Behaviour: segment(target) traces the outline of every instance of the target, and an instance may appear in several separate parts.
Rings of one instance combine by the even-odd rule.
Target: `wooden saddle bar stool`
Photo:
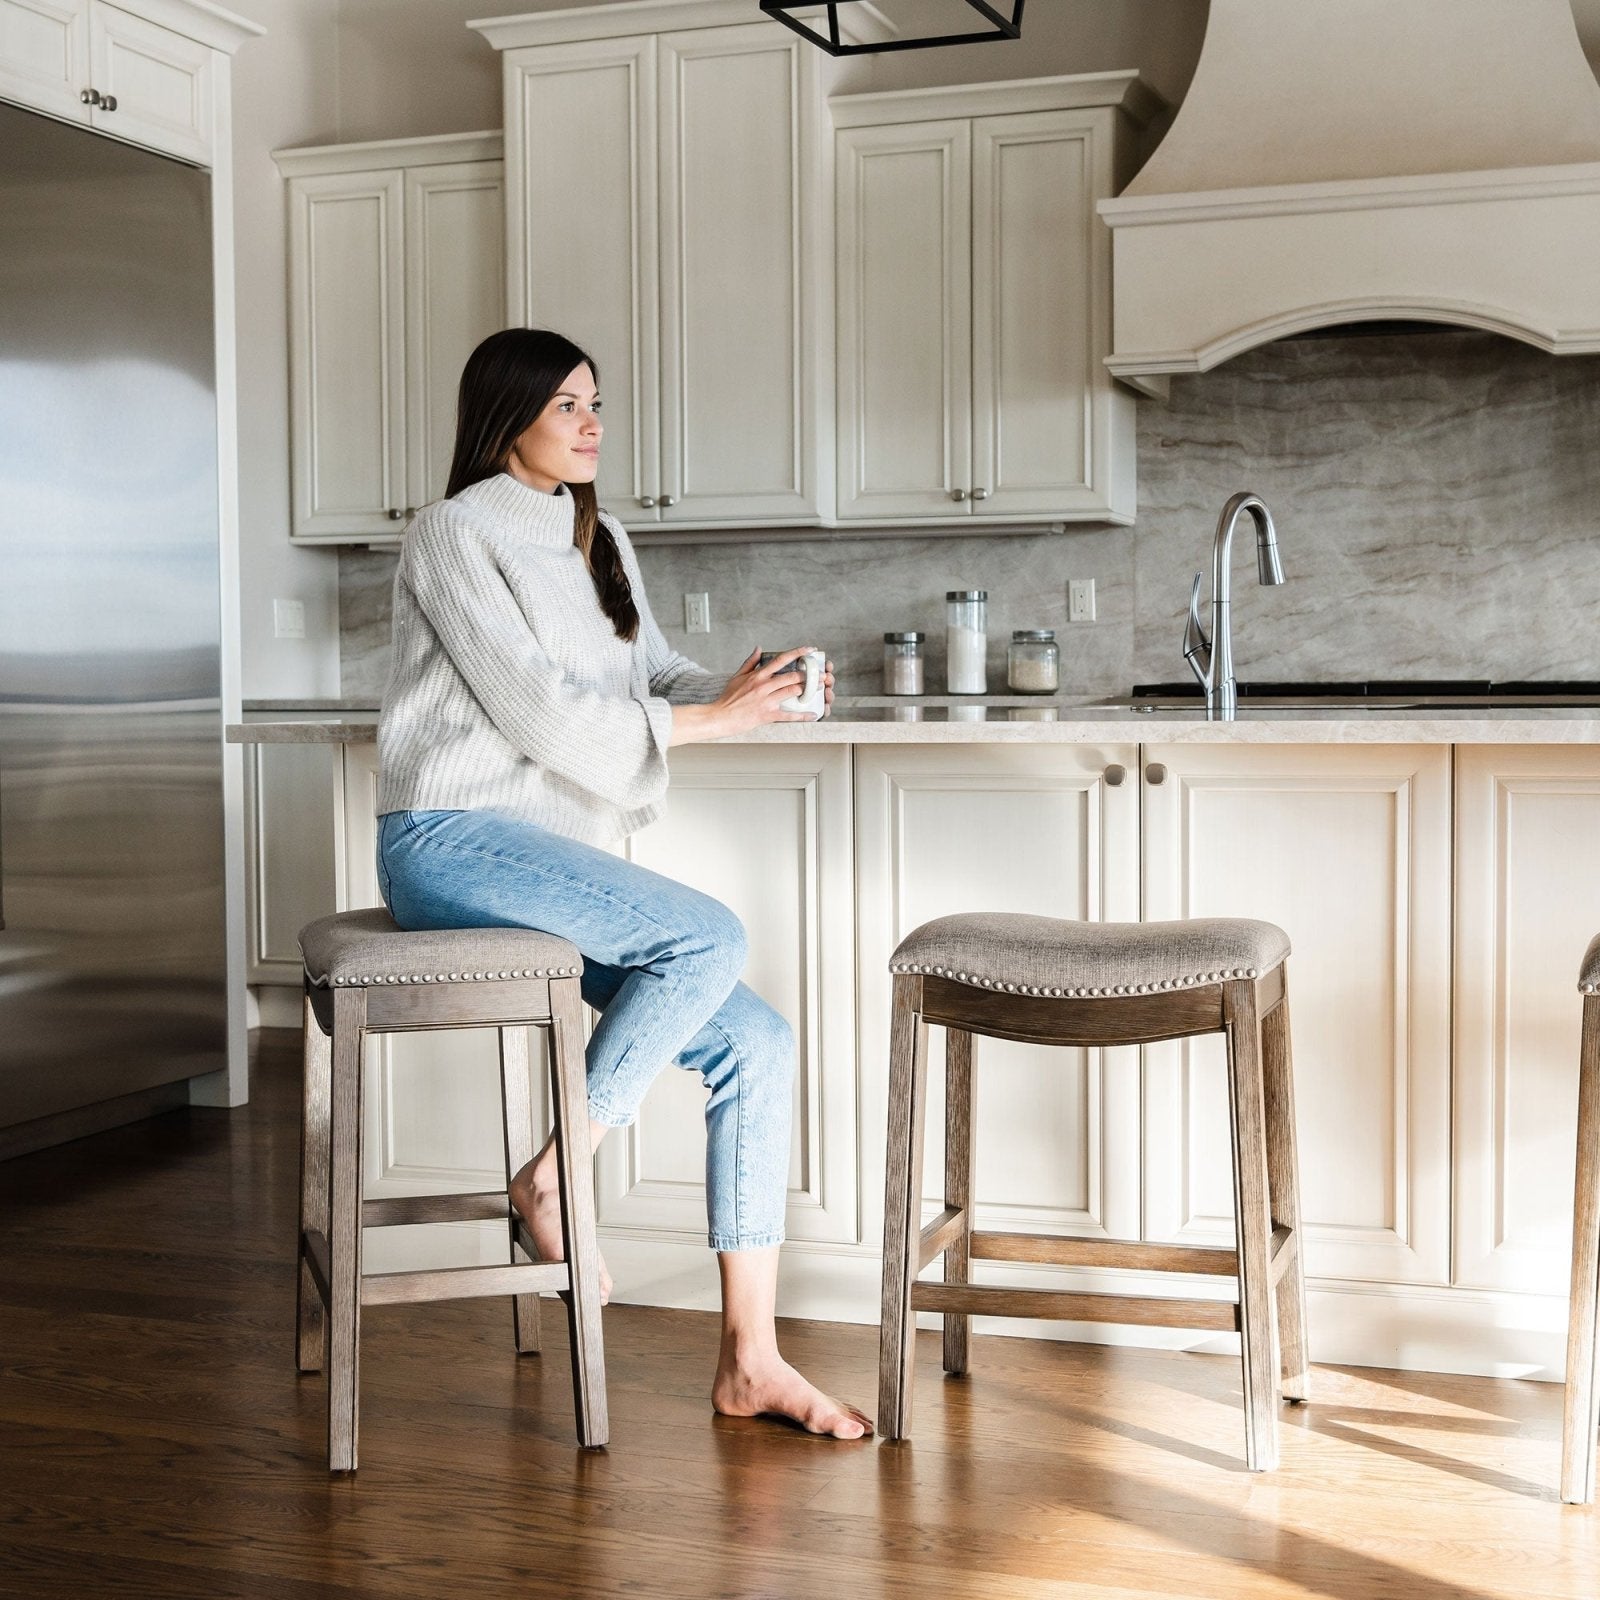
[[[1565,1384],[1561,1497],[1566,1503],[1585,1504],[1595,1499],[1598,1432],[1600,1428],[1600,1346],[1597,1342],[1597,1316],[1600,1312],[1600,935],[1589,943],[1580,968],[1579,987],[1583,1000],[1580,1054],[1572,1262]]]
[[[966,1373],[971,1313],[1234,1331],[1242,1335],[1247,1465],[1256,1471],[1277,1465],[1276,1402],[1308,1398],[1308,1368],[1286,974],[1288,936],[1270,923],[1235,918],[1111,925],[996,912],[938,918],[912,931],[894,951],[878,1429],[887,1440],[909,1436],[916,1311],[943,1313],[943,1368]],[[1236,1218],[1236,1249],[1082,1240],[1050,1235],[973,1231],[973,1035],[1078,1047],[1131,1045],[1215,1032],[1226,1037]],[[1214,1274],[1239,1280],[1235,1302],[975,1285],[968,1279],[973,1259]],[[927,1027],[931,1022],[946,1027],[946,1148],[943,1210],[924,1227],[921,1216]],[[918,1282],[920,1272],[942,1253],[944,1282]]]
[[[592,1163],[590,1155],[580,983],[583,959],[572,943],[538,932],[516,929],[404,932],[384,910],[364,910],[321,918],[301,930],[305,1005],[296,1357],[300,1372],[328,1370],[328,1453],[331,1472],[355,1470],[358,1450],[360,1317],[363,1306],[498,1295],[513,1296],[515,1346],[520,1353],[539,1350],[539,1291],[561,1291],[568,1313],[578,1441],[599,1448],[608,1437]],[[362,1201],[363,1045],[367,1035],[439,1028],[498,1028],[508,1181],[535,1153],[530,1057],[526,1027],[549,1028],[560,1206],[569,1260],[540,1263],[532,1239],[503,1191]],[[507,1264],[362,1275],[364,1227],[496,1219],[508,1225]]]

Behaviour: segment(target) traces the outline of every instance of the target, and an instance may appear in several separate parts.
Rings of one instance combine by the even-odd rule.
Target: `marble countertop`
[[[1477,707],[1354,710],[1348,707],[1244,710],[1233,722],[1208,722],[1201,709],[1138,711],[1099,704],[967,705],[838,705],[823,722],[772,724],[719,742],[732,744],[841,743],[1173,743],[1342,744],[1579,744],[1600,742],[1600,706],[1491,708]],[[353,710],[295,720],[254,720],[228,726],[227,739],[235,743],[371,743],[377,736],[376,712]],[[266,704],[250,701],[249,708],[266,711]]]

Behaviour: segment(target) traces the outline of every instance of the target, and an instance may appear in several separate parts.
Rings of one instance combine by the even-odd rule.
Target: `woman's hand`
[[[783,670],[813,647],[803,645],[777,655],[765,665],[760,664],[758,651],[753,652],[732,676],[720,697],[710,704],[673,706],[672,745],[722,738],[772,722],[817,720],[813,714],[784,710],[780,702],[794,697],[799,691],[796,675]],[[830,664],[824,675],[825,697],[831,704],[833,677]]]

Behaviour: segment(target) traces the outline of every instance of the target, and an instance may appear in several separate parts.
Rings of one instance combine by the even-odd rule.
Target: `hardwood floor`
[[[614,1305],[605,1314],[613,1443],[603,1454],[576,1449],[561,1318],[550,1315],[544,1357],[513,1356],[509,1307],[498,1301],[368,1311],[364,1320],[361,1472],[335,1481],[324,1471],[324,1387],[293,1372],[296,1057],[292,1035],[264,1035],[251,1105],[231,1113],[193,1109],[0,1165],[0,1596],[318,1600],[322,1597],[550,1596],[855,1597],[1337,1597],[1341,1600],[1591,1600],[1600,1590],[1600,1513],[1558,1504],[1560,1392],[1551,1385],[1316,1368],[1312,1404],[1284,1412],[1282,1467],[1268,1478],[1246,1475],[1236,1360],[991,1338],[975,1339],[969,1380],[942,1379],[937,1334],[920,1335],[913,1440],[903,1445],[825,1443],[773,1424],[714,1419],[706,1401],[717,1336],[711,1316]],[[793,1323],[783,1329],[789,1355],[835,1390],[870,1405],[878,1358],[874,1328]]]

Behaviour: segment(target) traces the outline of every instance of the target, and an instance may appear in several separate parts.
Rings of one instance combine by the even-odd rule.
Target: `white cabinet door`
[[[89,17],[90,79],[105,103],[92,111],[95,129],[202,164],[210,163],[212,142],[213,53],[209,47],[100,0],[93,0]]]
[[[1138,794],[1135,747],[864,745],[857,754],[859,1009],[857,1049],[862,1115],[861,1165],[868,1240],[881,1237],[892,950],[907,933],[932,917],[960,912],[1003,911],[1092,920],[1138,920]],[[975,1190],[979,1227],[1115,1238],[1136,1238],[1139,1231],[1139,1062],[1137,1049],[1054,1049],[977,1038]],[[926,1201],[936,1209],[943,1148],[943,1030],[932,1029],[930,1043]]]
[[[297,943],[298,931],[308,922],[335,910],[334,779],[340,757],[337,748],[324,745],[262,744],[245,747],[247,835],[248,982],[301,988],[303,967]]]
[[[814,220],[821,206],[813,153],[819,146],[816,50],[760,20],[748,26],[702,29],[660,37],[659,166],[661,189],[661,384],[663,522],[810,519],[818,514],[814,349],[823,281],[831,266]]]
[[[1134,398],[1119,389],[1102,364],[1109,347],[1109,232],[1096,219],[1095,200],[1113,190],[1111,138],[1104,114],[1066,110],[977,119],[973,124],[972,178],[973,510],[980,515],[1090,515],[1112,509],[1134,513],[1131,461]]]
[[[506,147],[510,322],[555,329],[591,353],[598,365],[605,429],[597,487],[601,503],[629,527],[657,521],[661,484],[659,399],[658,186],[656,159],[656,41],[647,37],[534,47],[506,53]]]
[[[844,130],[837,149],[838,333],[837,481],[839,518],[963,515],[971,485],[971,129],[966,120]]]
[[[401,530],[406,506],[403,174],[393,169],[296,178],[290,184],[290,316],[292,413],[293,532],[300,537],[392,536]]]
[[[1455,1281],[1460,1285],[1565,1296],[1570,1262],[1581,997],[1575,986],[1580,959],[1600,923],[1600,750],[1577,746],[1508,748],[1463,746],[1457,752],[1455,1083]]]
[[[91,87],[88,53],[88,15],[85,0],[0,0],[0,98],[13,100],[67,120],[88,122],[91,110],[80,98]]]
[[[711,895],[735,911],[749,932],[749,959],[743,980],[793,1025],[798,1053],[788,1186],[787,1233],[792,1240],[857,1242],[859,1235],[852,980],[854,964],[850,752],[847,746],[725,747],[707,744],[673,751],[670,799],[664,817],[628,841],[628,858]],[[652,1086],[636,1124],[604,1142],[599,1153],[599,1217],[603,1226],[701,1241],[706,1235],[704,1085],[691,1073],[668,1067]]]
[[[1448,750],[1430,747],[1187,745],[1147,747],[1144,793],[1144,915],[1149,921],[1204,916],[1256,916],[1281,925],[1291,937],[1292,1040],[1308,1271],[1319,1276],[1442,1283],[1449,1271],[1450,793]],[[1145,1224],[1149,1239],[1202,1245],[1232,1242],[1232,1208],[1226,1086],[1220,1036],[1146,1047]]]
[[[505,291],[504,244],[504,174],[501,162],[463,162],[409,168],[404,177],[406,336],[406,504],[413,509],[445,496],[453,450],[458,387],[467,356],[482,339],[504,326]]]

